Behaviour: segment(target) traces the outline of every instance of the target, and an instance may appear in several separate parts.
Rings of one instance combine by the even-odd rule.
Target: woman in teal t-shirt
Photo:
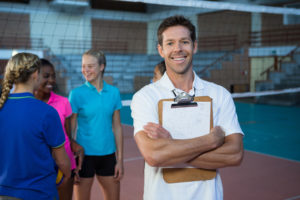
[[[73,113],[71,119],[71,126],[75,134],[77,128],[76,140],[85,150],[85,156],[83,161],[81,170],[79,171],[80,179],[80,183],[74,186],[75,199],[90,199],[90,192],[93,181],[95,175],[102,188],[103,194],[105,200],[118,200],[120,197],[120,181],[123,175],[123,142],[122,129],[120,119],[120,110],[122,106],[119,90],[115,87],[108,84],[102,79],[106,64],[106,58],[102,51],[95,50],[89,50],[82,55],[82,73],[87,82],[71,91],[69,98],[72,108]]]

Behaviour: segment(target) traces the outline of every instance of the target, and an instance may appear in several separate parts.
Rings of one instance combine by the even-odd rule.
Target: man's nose
[[[182,46],[181,43],[177,42],[176,44],[175,42],[174,49],[176,51],[181,51],[182,50]]]

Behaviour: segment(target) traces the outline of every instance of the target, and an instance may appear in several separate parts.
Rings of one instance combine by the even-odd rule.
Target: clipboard
[[[210,180],[216,177],[216,170],[211,170],[196,168],[163,168],[162,171],[163,175],[163,179],[168,183],[178,183],[182,182],[201,181]],[[210,129],[213,128],[213,120],[212,103],[212,99],[208,96],[201,96],[197,97],[193,97],[193,103],[188,103],[182,104],[177,107],[194,107],[196,102],[210,102]],[[174,102],[174,99],[162,99],[158,102],[158,106],[159,124],[163,126],[163,108],[164,102],[169,101]],[[173,103],[171,109],[178,109],[175,107],[173,107]]]

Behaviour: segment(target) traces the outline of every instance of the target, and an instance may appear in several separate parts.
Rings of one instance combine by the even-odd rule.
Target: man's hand
[[[148,124],[144,126],[144,131],[147,133],[148,137],[155,139],[162,138],[172,138],[169,132],[161,126],[161,125],[149,122]]]
[[[225,135],[225,133],[220,126],[215,126],[217,127],[212,128],[209,134],[212,138],[216,145],[216,148],[220,146],[224,143]]]

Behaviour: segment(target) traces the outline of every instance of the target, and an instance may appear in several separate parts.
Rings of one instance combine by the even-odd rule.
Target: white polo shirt
[[[223,191],[221,179],[218,172],[217,175],[214,179],[206,181],[198,181],[179,183],[173,183],[169,184],[164,181],[162,175],[162,168],[158,167],[152,167],[145,163],[144,192],[144,200],[203,200],[218,200],[223,199]],[[180,91],[180,89],[176,89],[166,73],[165,73],[160,80],[144,87],[133,96],[131,105],[132,115],[134,122],[134,134],[144,129],[143,128],[148,122],[159,123],[158,114],[158,105],[159,99],[174,98],[173,89]],[[194,73],[193,89],[188,93],[197,96],[208,96],[212,98],[213,106],[213,122],[214,126],[221,126],[225,132],[226,136],[235,133],[243,134],[243,133],[240,127],[236,113],[235,106],[230,93],[223,87],[201,79]]]

